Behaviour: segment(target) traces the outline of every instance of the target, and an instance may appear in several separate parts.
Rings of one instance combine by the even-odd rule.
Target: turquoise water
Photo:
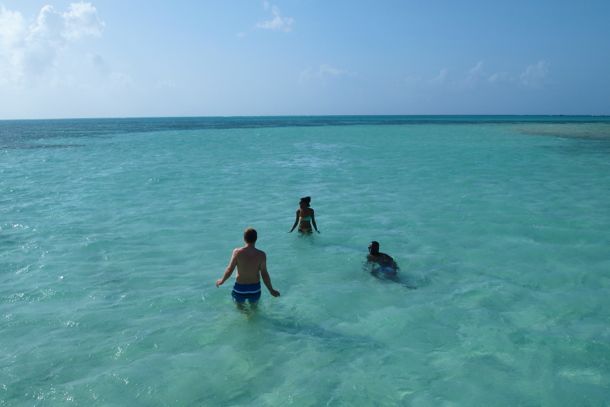
[[[296,118],[149,119],[0,122],[0,406],[111,406],[321,405],[498,406],[602,406],[610,397],[610,119],[585,117],[316,117]],[[273,299],[265,290],[257,313],[238,313],[230,298],[230,282],[217,289],[215,285],[247,225],[259,230],[258,247],[266,251],[272,281],[283,296]],[[374,239],[401,265],[400,283],[375,279],[362,268],[368,242]],[[309,237],[288,234],[300,196],[311,195],[321,234]]]

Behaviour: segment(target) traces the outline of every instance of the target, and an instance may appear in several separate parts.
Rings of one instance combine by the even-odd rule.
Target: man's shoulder
[[[238,255],[242,253],[247,252],[253,253],[259,256],[266,256],[266,253],[258,248],[239,247],[234,249],[234,252],[233,250],[234,255]]]

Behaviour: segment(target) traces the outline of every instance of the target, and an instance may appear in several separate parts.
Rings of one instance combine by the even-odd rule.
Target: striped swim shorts
[[[260,299],[261,293],[261,287],[260,283],[250,284],[245,284],[235,283],[232,292],[232,296],[234,300],[238,303],[243,303],[247,300],[252,303],[256,302]]]

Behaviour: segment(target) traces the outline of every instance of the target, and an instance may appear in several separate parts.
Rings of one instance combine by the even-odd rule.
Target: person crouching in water
[[[217,288],[224,283],[232,274],[236,266],[237,268],[237,277],[232,292],[232,296],[238,307],[243,308],[246,299],[253,307],[261,297],[261,290],[260,279],[262,279],[270,294],[275,297],[280,297],[280,292],[274,289],[267,269],[265,252],[255,248],[255,244],[257,239],[257,234],[256,230],[252,228],[247,228],[244,233],[244,238],[245,246],[234,249],[228,266],[222,278],[216,281]]]
[[[368,247],[369,253],[367,256],[367,261],[372,265],[371,272],[374,275],[379,277],[384,276],[393,277],[397,276],[397,272],[399,268],[397,264],[392,257],[385,253],[379,252],[380,246],[378,241],[372,241]]]

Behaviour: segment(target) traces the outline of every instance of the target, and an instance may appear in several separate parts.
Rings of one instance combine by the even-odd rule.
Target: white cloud
[[[473,84],[477,82],[483,78],[487,76],[484,70],[483,65],[483,61],[478,61],[476,65],[470,69],[469,70],[467,75],[466,80],[468,83]]]
[[[110,68],[106,62],[103,57],[97,54],[89,54],[88,57],[96,72],[102,77],[107,77],[111,72]]]
[[[94,69],[93,71],[97,74],[96,81],[101,80],[105,86],[124,89],[127,88],[134,87],[136,83],[130,75],[125,73],[113,70],[102,56],[95,54],[89,54],[88,58],[91,65]],[[91,85],[91,83],[88,84],[82,81],[73,85],[78,88],[80,86],[87,87]],[[158,82],[156,87],[160,87]],[[96,87],[94,84],[92,87]]]
[[[501,83],[512,82],[513,80],[513,76],[507,72],[497,72],[492,74],[487,78],[488,82],[495,84]]]
[[[68,39],[79,39],[88,36],[100,37],[105,26],[104,22],[100,20],[96,8],[90,3],[80,2],[69,4],[68,11],[62,14],[64,22],[64,30],[63,35]]]
[[[430,80],[429,82],[434,85],[442,85],[446,83],[448,79],[449,70],[446,68],[444,68],[440,70],[439,74]]]
[[[274,5],[271,5],[268,1],[264,1],[263,5],[264,5],[265,10],[270,10],[272,15],[271,19],[257,23],[256,26],[258,28],[276,31],[290,32],[294,23],[294,19],[290,17],[284,17],[282,16],[278,7]]]
[[[422,77],[417,75],[406,75],[408,76],[404,77],[404,82],[407,86],[411,87],[420,85],[422,82]]]
[[[467,88],[472,88],[478,86],[484,86],[490,83],[497,84],[503,82],[510,82],[512,77],[509,73],[505,72],[501,72],[489,73],[485,70],[483,61],[479,61],[476,65],[469,69],[463,81],[462,85]]]
[[[549,71],[549,65],[546,61],[542,60],[537,63],[532,65],[529,65],[520,76],[521,83],[527,86],[535,87],[539,87],[543,85],[545,81]]]
[[[20,79],[20,74],[19,70],[14,68],[20,65],[23,57],[21,49],[23,43],[25,39],[25,34],[26,30],[22,15],[20,13],[7,10],[2,6],[0,6],[0,85],[4,82],[13,82]]]
[[[11,47],[20,42],[23,37],[23,33],[25,26],[22,15],[18,12],[14,12],[6,9],[4,6],[0,6],[0,45],[4,48]]]
[[[327,78],[347,76],[355,76],[355,74],[351,72],[341,69],[335,67],[327,64],[323,64],[316,68],[309,68],[301,72],[299,79],[299,82],[303,82],[315,79],[321,80]]]
[[[545,84],[549,70],[549,65],[546,61],[542,60],[537,63],[527,66],[522,73],[515,72],[499,71],[491,73],[486,71],[484,61],[478,61],[476,64],[460,75],[450,75],[448,68],[443,68],[434,76],[430,77],[415,75],[410,75],[405,78],[404,82],[407,87],[442,87],[462,91],[471,90],[476,87],[482,87],[503,84],[522,85],[530,87],[539,87]]]
[[[63,50],[76,40],[89,36],[100,36],[105,24],[99,19],[96,8],[90,3],[81,2],[70,4],[67,11],[62,14],[49,5],[42,6],[35,20],[27,26],[20,12],[8,10],[0,6],[0,84],[22,84],[29,76],[38,76],[56,65],[59,56]]]
[[[319,76],[337,76],[346,75],[347,71],[325,64],[321,65],[320,66],[318,72]]]
[[[121,89],[132,87],[135,85],[135,82],[131,75],[121,72],[112,72],[110,75],[110,83],[118,88],[123,88]]]
[[[155,87],[157,89],[168,90],[172,90],[177,88],[177,84],[174,80],[170,79],[163,79],[165,80],[160,80],[156,82]]]

